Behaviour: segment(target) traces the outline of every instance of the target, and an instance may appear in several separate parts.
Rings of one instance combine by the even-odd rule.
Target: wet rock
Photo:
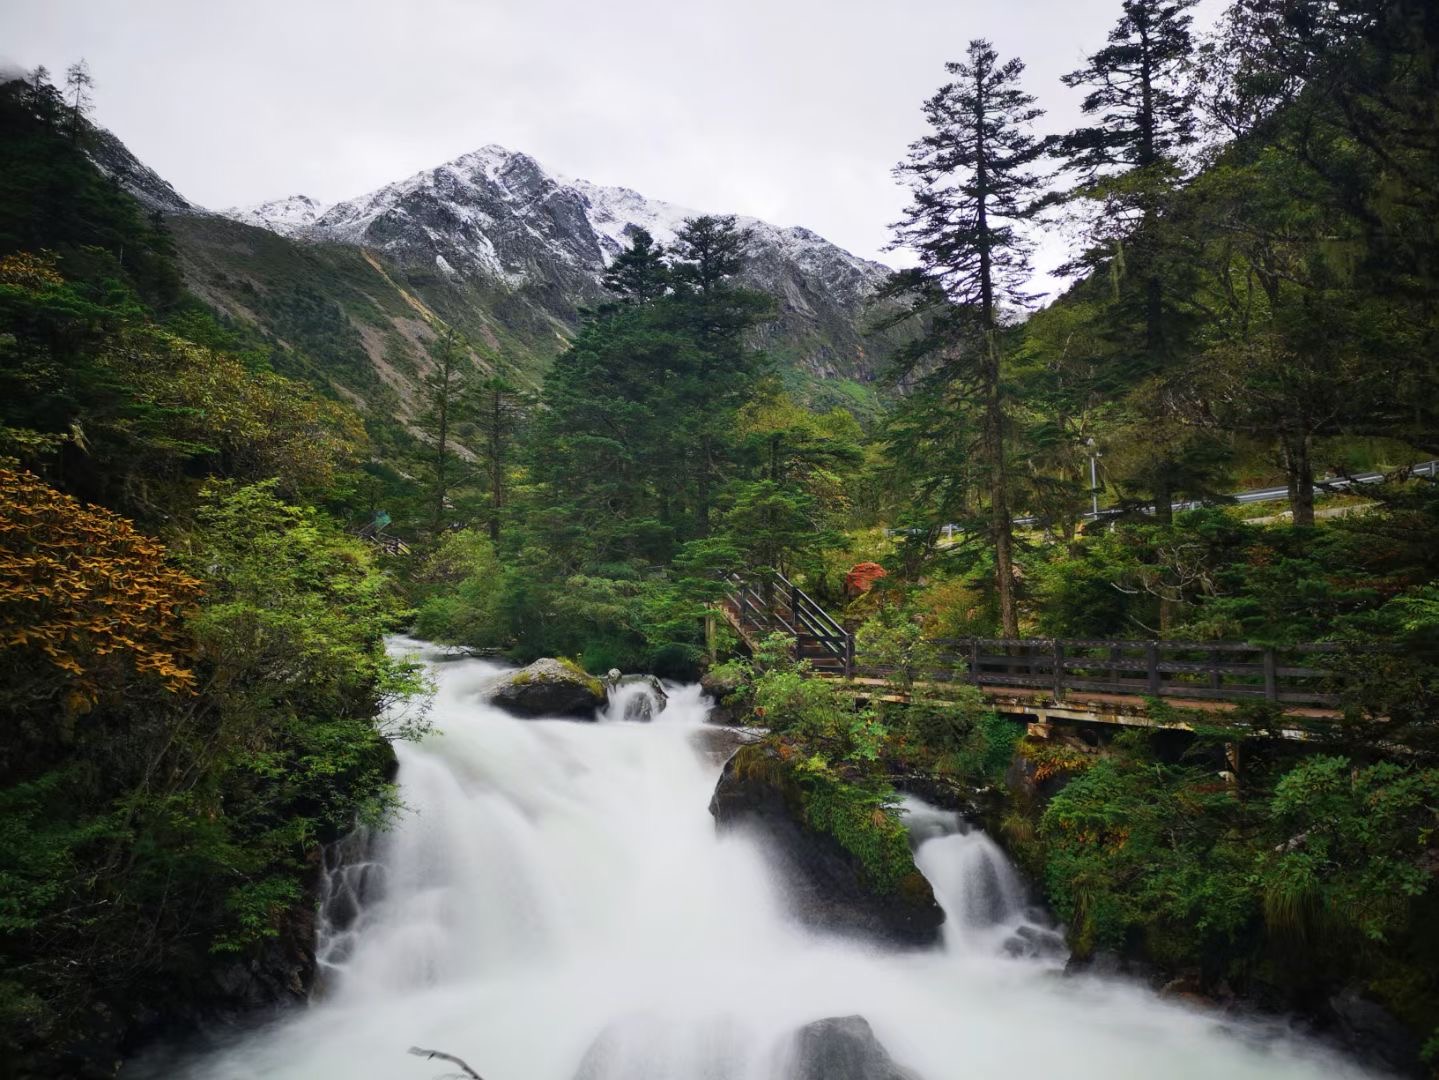
[[[760,733],[740,728],[717,726],[706,726],[695,728],[691,735],[692,742],[707,759],[716,765],[723,765],[740,747],[759,740],[764,736]]]
[[[1336,1034],[1342,1046],[1365,1062],[1402,1075],[1423,1075],[1419,1041],[1407,1027],[1385,1008],[1356,988],[1349,987],[1331,997],[1328,1003],[1336,1022]]]
[[[719,829],[750,828],[762,836],[779,867],[792,913],[803,923],[820,930],[863,937],[898,946],[926,946],[938,943],[944,916],[930,884],[917,868],[903,878],[891,894],[878,893],[865,874],[862,862],[830,835],[811,828],[804,821],[803,797],[790,769],[771,747],[759,743],[739,749],[725,765],[709,806]]]
[[[710,723],[726,725],[736,724],[740,721],[739,711],[728,699],[741,688],[741,682],[737,676],[727,673],[720,673],[712,669],[705,672],[700,681],[701,689],[711,698],[714,703],[707,718]]]
[[[611,669],[605,680],[606,688],[612,703],[618,701],[623,702],[622,720],[634,722],[650,722],[654,716],[665,709],[668,703],[668,696],[660,679],[651,674],[622,674],[616,669]],[[627,688],[644,688],[634,690]]]
[[[1003,943],[1003,949],[1008,955],[1020,958],[1058,958],[1066,956],[1068,948],[1063,936],[1056,931],[1033,925],[1022,925],[1015,930],[1014,934]]]
[[[524,717],[565,716],[593,719],[596,710],[606,704],[607,696],[604,684],[572,663],[544,657],[509,676],[491,692],[491,703],[513,714]]]
[[[1197,1008],[1216,1009],[1224,1007],[1232,1003],[1232,993],[1222,986],[1212,992],[1196,973],[1189,973],[1180,975],[1164,983],[1158,991],[1160,997],[1184,1003]]]
[[[867,1020],[861,1015],[822,1019],[798,1029],[784,1053],[781,1068],[775,1072],[789,1080],[919,1080],[918,1074],[897,1064],[874,1034]]]

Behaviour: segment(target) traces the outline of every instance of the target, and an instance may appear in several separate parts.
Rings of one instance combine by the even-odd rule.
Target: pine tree
[[[529,401],[517,386],[506,377],[501,363],[497,362],[493,374],[474,385],[466,409],[474,419],[478,435],[479,455],[482,460],[489,497],[488,529],[491,541],[499,542],[506,503],[506,472]]]
[[[26,80],[26,88],[23,99],[33,114],[43,122],[47,129],[53,129],[63,109],[63,105],[58,92],[51,82],[50,71],[43,65],[39,65],[28,74]]]
[[[432,367],[423,380],[426,409],[420,423],[433,442],[430,452],[431,472],[432,530],[437,535],[443,531],[449,491],[454,481],[451,466],[455,453],[451,439],[461,413],[466,381],[463,355],[453,329],[447,329],[434,350]]]
[[[1029,245],[1020,228],[1037,211],[1036,198],[1043,183],[1035,168],[1047,147],[1029,129],[1042,112],[1018,85],[1024,66],[1018,58],[1002,63],[989,41],[973,40],[964,61],[945,65],[953,78],[925,103],[924,114],[931,130],[913,144],[895,173],[911,184],[913,201],[894,228],[894,246],[912,248],[919,256],[919,267],[896,276],[888,294],[908,299],[906,316],[927,319],[926,331],[900,357],[905,374],[921,374],[928,400],[957,394],[980,414],[979,451],[985,464],[1000,616],[1004,635],[1018,636],[1018,616],[1014,593],[1013,543],[1006,450],[1006,420],[1001,368],[1007,337],[1004,313],[1026,307],[1033,298],[1023,291],[1029,272]]]
[[[83,129],[85,117],[91,112],[92,104],[91,94],[94,86],[94,81],[88,67],[88,63],[83,58],[69,66],[66,73],[66,100],[70,115],[70,133],[72,141],[79,141]]]
[[[1193,87],[1184,77],[1193,49],[1188,12],[1198,0],[1124,0],[1121,17],[1109,35],[1107,45],[1089,57],[1085,66],[1063,77],[1066,86],[1090,88],[1081,108],[1097,122],[1070,132],[1056,143],[1055,153],[1080,181],[1072,195],[1101,203],[1089,235],[1089,248],[1071,269],[1107,266],[1119,278],[1137,283],[1138,289],[1123,288],[1111,309],[1121,351],[1130,353],[1128,381],[1156,378],[1173,369],[1187,320],[1166,283],[1184,277],[1189,267],[1181,245],[1165,216],[1184,179],[1181,153],[1198,138]],[[1152,479],[1156,516],[1169,520],[1179,463],[1158,461],[1145,471]]]
[[[602,280],[604,287],[619,296],[624,303],[644,303],[657,299],[668,291],[670,275],[665,261],[666,249],[655,241],[645,229],[638,229],[632,236],[630,247],[621,252],[607,270]]]
[[[1081,105],[1086,116],[1098,116],[1098,124],[1074,130],[1061,140],[1059,150],[1069,168],[1084,173],[1086,183],[1095,184],[1136,169],[1146,169],[1175,160],[1178,153],[1196,140],[1193,92],[1184,79],[1184,68],[1193,50],[1188,12],[1198,0],[1124,0],[1122,17],[1109,34],[1108,45],[1089,57],[1085,66],[1062,77],[1066,87],[1092,86]]]
[[[705,215],[686,220],[677,237],[674,252],[676,259],[672,272],[676,282],[701,293],[707,293],[725,286],[742,268],[745,250],[751,238],[750,230],[738,228],[734,215],[720,216]]]
[[[738,227],[733,216],[705,216],[685,220],[672,250],[671,275],[676,290],[668,309],[672,324],[691,346],[676,357],[675,370],[690,463],[687,471],[694,482],[694,514],[698,535],[708,535],[713,502],[725,465],[735,414],[754,393],[768,360],[745,341],[750,330],[773,316],[773,300],[739,284],[735,279],[742,268],[751,233]]]

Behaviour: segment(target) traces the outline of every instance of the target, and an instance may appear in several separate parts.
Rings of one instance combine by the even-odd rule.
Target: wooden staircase
[[[809,662],[814,671],[823,674],[850,678],[854,673],[854,640],[852,635],[799,587],[776,571],[757,579],[748,579],[732,573],[727,580],[731,590],[721,607],[726,619],[753,653],[765,638],[778,632],[791,640],[794,657]]]

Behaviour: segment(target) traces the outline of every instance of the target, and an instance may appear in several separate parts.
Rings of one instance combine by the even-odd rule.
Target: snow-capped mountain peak
[[[625,246],[634,230],[642,227],[663,244],[672,244],[685,220],[700,212],[646,196],[630,188],[601,185],[551,172],[527,154],[491,143],[436,167],[326,208],[304,195],[221,212],[231,218],[299,238],[361,245],[382,250],[405,261],[423,262],[460,277],[478,274],[503,280],[510,285],[578,278],[597,284],[604,269]],[[843,251],[806,228],[782,228],[743,216],[738,221],[752,232],[754,255],[761,264],[771,255],[826,277],[838,273],[840,290],[850,299],[871,290],[887,269]]]
[[[243,223],[267,229],[282,235],[293,236],[311,227],[327,208],[317,200],[302,194],[298,194],[245,207],[233,207],[218,211],[221,215]]]
[[[574,326],[581,309],[604,299],[603,272],[641,227],[668,247],[688,220],[701,212],[649,197],[629,188],[603,185],[551,172],[529,155],[491,143],[369,193],[325,207],[301,195],[222,212],[225,216],[308,243],[321,242],[364,247],[419,275],[438,274],[451,281],[524,292],[527,303],[536,304],[561,326]],[[889,271],[883,265],[852,255],[807,228],[778,226],[750,217],[737,217],[751,237],[743,281],[778,298],[777,340],[819,342],[803,363],[818,375],[867,370],[868,347],[860,329],[864,308]]]

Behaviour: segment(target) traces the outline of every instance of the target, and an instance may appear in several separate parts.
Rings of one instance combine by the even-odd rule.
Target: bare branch
[[[466,1075],[474,1080],[483,1080],[483,1078],[461,1058],[439,1050],[411,1047],[408,1052],[413,1055],[423,1057],[427,1059],[441,1059],[458,1066]]]

